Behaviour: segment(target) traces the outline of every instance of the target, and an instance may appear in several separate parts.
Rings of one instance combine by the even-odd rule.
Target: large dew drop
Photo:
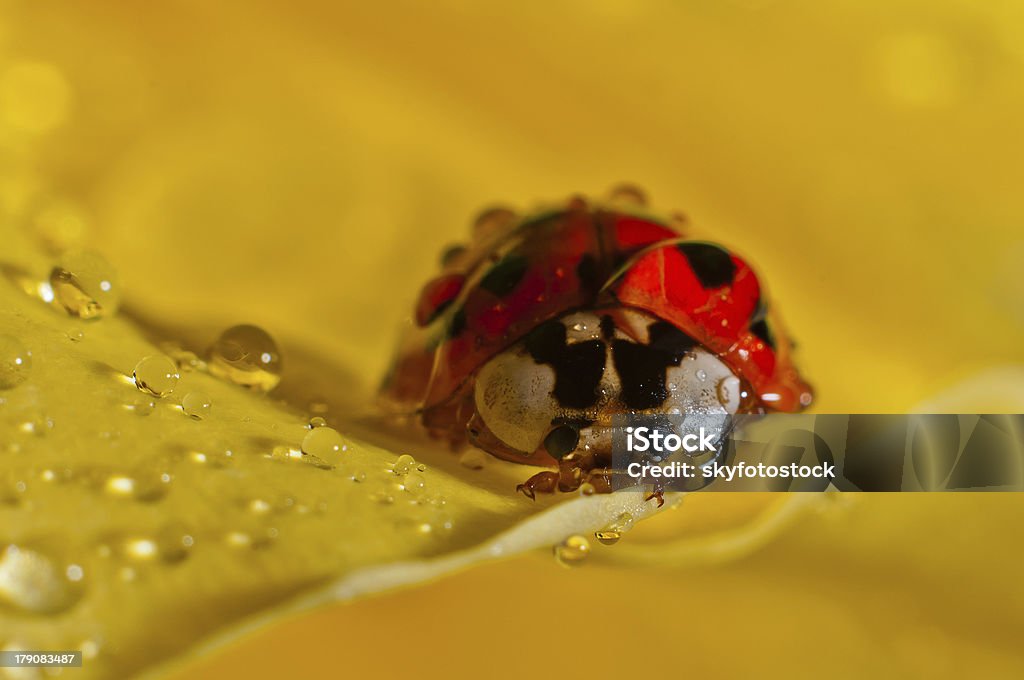
[[[120,304],[121,291],[115,270],[107,260],[98,254],[86,250],[65,254],[50,273],[50,284],[54,297],[71,315],[86,319],[95,319],[115,314]]]
[[[282,359],[276,343],[263,329],[252,325],[240,325],[227,329],[209,349],[208,369],[212,374],[240,385],[268,393],[280,382],[282,368]]]
[[[194,391],[185,395],[181,403],[183,412],[194,420],[201,420],[209,415],[212,406],[212,402],[209,396],[205,392]]]
[[[305,436],[301,445],[302,452],[308,455],[316,456],[329,461],[340,454],[345,446],[344,440],[341,434],[330,427],[323,426],[312,429]]]
[[[28,377],[31,370],[31,354],[17,338],[9,335],[0,335],[0,389],[11,389],[23,383]]]
[[[162,355],[152,355],[141,360],[136,366],[133,372],[134,381],[139,390],[160,398],[166,396],[172,392],[176,386],[179,379],[178,369],[175,363],[167,357]]]

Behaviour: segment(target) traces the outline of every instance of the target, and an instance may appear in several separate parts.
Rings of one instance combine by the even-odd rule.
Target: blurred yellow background
[[[818,389],[818,412],[903,412],[928,404],[964,411],[1021,412],[1020,352],[1024,335],[1024,134],[1024,6],[1014,2],[577,0],[541,3],[411,2],[24,2],[0,0],[0,214],[6,224],[43,231],[63,246],[84,244],[102,251],[118,267],[132,314],[182,334],[244,322],[259,323],[290,347],[346,368],[355,377],[337,390],[364,393],[383,372],[396,329],[443,246],[464,236],[474,211],[495,200],[522,207],[575,192],[600,193],[620,180],[638,182],[662,210],[683,210],[703,230],[749,257],[762,274],[800,347],[799,364]],[[426,587],[319,612],[280,625],[182,671],[181,678],[361,675],[442,677],[474,671],[499,676],[757,672],[781,664],[792,675],[1019,675],[1024,665],[1015,636],[1024,622],[1024,592],[1015,573],[1023,555],[1015,534],[1024,510],[1018,495],[866,497],[838,515],[804,520],[759,554],[733,564],[703,568],[589,566],[569,572],[538,556],[484,567]],[[747,517],[749,502],[714,496],[693,504],[698,517]],[[668,539],[686,508],[638,529],[636,541]],[[665,646],[649,658],[634,650],[644,640]]]

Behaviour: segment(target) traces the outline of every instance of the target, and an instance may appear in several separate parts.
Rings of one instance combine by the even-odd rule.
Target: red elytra
[[[711,243],[686,240],[666,224],[649,217],[601,208],[592,209],[577,199],[565,209],[533,216],[488,243],[474,244],[456,264],[425,286],[416,308],[416,319],[421,328],[407,337],[382,389],[383,396],[408,408],[425,410],[448,402],[487,361],[544,322],[573,310],[621,306],[642,309],[678,327],[718,356],[749,384],[763,409],[777,411],[799,411],[810,403],[811,389],[800,377],[790,359],[790,345],[777,326],[769,330],[758,277],[743,259]]]

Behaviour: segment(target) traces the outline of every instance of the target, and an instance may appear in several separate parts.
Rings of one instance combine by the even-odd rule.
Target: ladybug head
[[[612,416],[631,413],[728,415],[737,412],[745,402],[742,383],[726,363],[674,327],[649,314],[635,310],[616,308],[571,313],[539,325],[533,332],[486,363],[476,376],[473,396],[477,413],[469,433],[475,444],[504,458],[534,457],[531,462],[544,462],[544,454],[558,460],[578,449],[611,452]]]

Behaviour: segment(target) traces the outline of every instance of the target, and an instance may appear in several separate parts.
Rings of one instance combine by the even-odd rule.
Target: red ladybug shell
[[[788,342],[771,334],[757,276],[745,261],[715,244],[682,239],[672,228],[653,219],[605,209],[590,209],[579,199],[565,209],[535,216],[465,255],[425,287],[415,313],[420,329],[405,340],[381,392],[390,400],[415,409],[428,409],[450,400],[487,361],[544,322],[574,309],[619,306],[643,309],[672,324],[718,355],[737,375],[746,380],[765,409],[796,412],[810,403],[811,391],[790,362]]]

